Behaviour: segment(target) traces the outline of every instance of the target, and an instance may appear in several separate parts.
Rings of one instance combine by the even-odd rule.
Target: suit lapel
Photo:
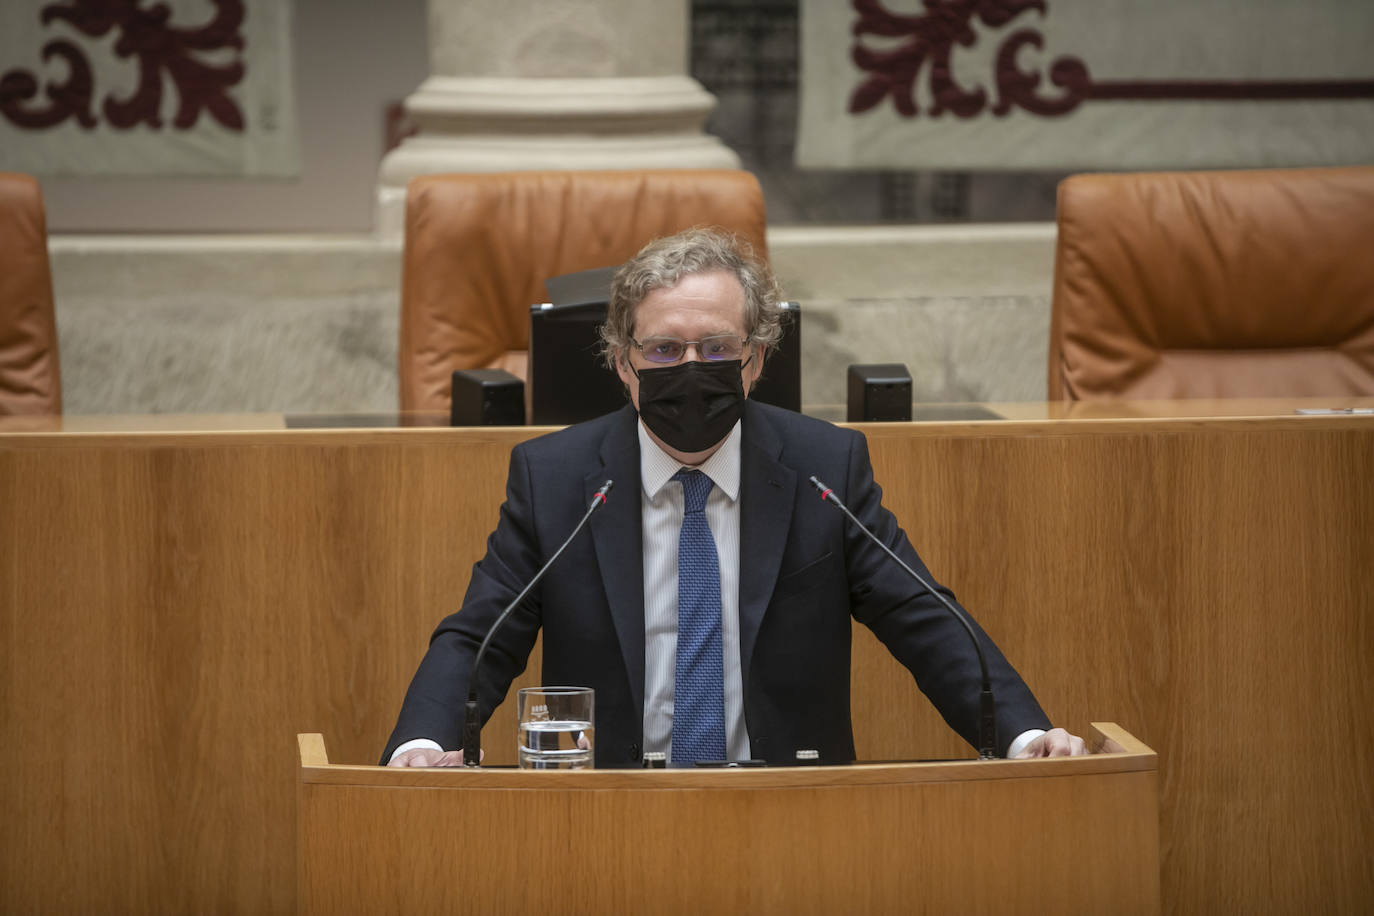
[[[600,449],[603,466],[584,478],[585,499],[589,502],[608,477],[614,481],[614,487],[604,507],[590,520],[591,534],[600,571],[636,705],[643,709],[644,673],[644,601],[640,459],[637,432],[637,415],[631,406],[623,409]]]
[[[743,686],[748,690],[751,660],[757,636],[779,572],[794,505],[795,472],[778,461],[783,446],[776,431],[761,410],[755,409],[752,402],[746,402],[741,458],[741,485],[739,619]]]

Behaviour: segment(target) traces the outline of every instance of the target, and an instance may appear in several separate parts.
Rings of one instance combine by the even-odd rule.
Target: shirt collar
[[[742,445],[741,421],[737,421],[720,447],[699,468],[733,503],[739,494]],[[656,501],[661,490],[684,465],[664,452],[651,438],[641,419],[637,426],[641,459],[641,479],[644,493],[651,502]]]

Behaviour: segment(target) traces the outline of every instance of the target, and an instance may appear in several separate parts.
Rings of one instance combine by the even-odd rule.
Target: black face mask
[[[742,381],[743,365],[740,360],[692,361],[666,367],[636,370],[639,381],[639,414],[648,429],[671,448],[688,453],[704,451],[722,441],[742,415],[745,396]]]

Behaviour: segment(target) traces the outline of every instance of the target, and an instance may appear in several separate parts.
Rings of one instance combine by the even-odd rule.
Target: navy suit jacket
[[[908,670],[951,727],[976,747],[979,668],[967,635],[954,618],[809,485],[811,474],[826,482],[874,533],[918,572],[930,577],[892,514],[883,508],[863,435],[800,414],[748,401],[742,419],[739,618],[744,717],[753,755],[776,763],[793,763],[797,749],[817,749],[823,762],[844,763],[854,759],[850,704],[851,616],[868,626]],[[512,450],[505,503],[459,612],[441,621],[409,689],[382,762],[404,741],[426,736],[447,749],[459,749],[470,670],[478,645],[498,615],[570,533],[606,479],[616,481],[609,500],[492,640],[479,673],[479,699],[484,723],[521,671],[543,627],[543,684],[589,686],[595,688],[597,767],[634,766],[641,760],[645,662],[640,463],[636,412],[629,406],[615,413],[523,443]],[[1000,652],[983,637],[998,704],[999,753],[1025,729],[1051,727],[1033,696]]]

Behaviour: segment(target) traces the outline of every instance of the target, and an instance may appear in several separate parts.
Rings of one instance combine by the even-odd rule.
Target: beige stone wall
[[[329,412],[386,411],[396,407],[396,347],[400,243],[359,236],[58,236],[51,241],[66,408],[69,413]],[[814,412],[832,416],[844,402],[846,367],[852,363],[902,362],[912,371],[917,401],[1036,400],[1044,398],[1047,330],[1054,233],[1053,225],[877,228],[783,228],[770,232],[770,253],[787,295],[802,304],[803,405]]]

